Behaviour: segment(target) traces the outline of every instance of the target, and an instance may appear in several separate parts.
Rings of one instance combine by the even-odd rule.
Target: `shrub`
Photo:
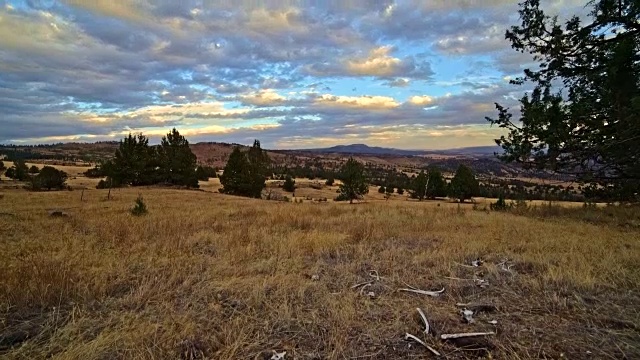
[[[404,189],[400,187],[397,188],[397,192],[399,195],[403,195],[404,191]]]
[[[131,214],[135,216],[141,216],[147,214],[148,212],[147,208],[142,196],[138,195],[137,199],[135,200],[135,204],[133,208],[131,210]]]
[[[384,186],[380,186],[378,190],[378,193],[384,194],[385,192],[386,191]]]
[[[325,185],[329,186],[333,186],[334,182],[334,178],[333,177],[329,177],[329,179],[328,177],[325,183]]]
[[[296,187],[295,184],[295,180],[293,180],[291,176],[287,175],[284,182],[282,186],[284,191],[290,192],[294,192]]]
[[[66,188],[66,184],[67,174],[63,171],[54,168],[50,166],[44,166],[39,172],[33,179],[32,185],[34,190],[47,189],[47,190],[56,189],[62,189]]]
[[[29,169],[29,174],[38,174],[40,171],[38,167],[34,165],[32,165]]]
[[[490,205],[490,209],[494,211],[505,211],[509,208],[504,198],[504,194],[500,194],[499,198],[498,199],[495,203],[491,203]]]

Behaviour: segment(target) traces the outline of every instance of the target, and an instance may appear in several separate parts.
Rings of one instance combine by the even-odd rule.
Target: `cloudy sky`
[[[483,117],[495,115],[493,102],[514,105],[526,89],[508,84],[508,78],[519,75],[523,68],[532,66],[529,56],[512,51],[504,36],[505,28],[518,22],[516,0],[247,1],[237,0],[37,0],[15,1],[0,0],[0,143],[49,143],[53,142],[115,140],[130,132],[143,132],[154,140],[175,126],[192,142],[211,141],[250,143],[256,137],[268,148],[303,148],[355,143],[411,149],[438,149],[492,144],[499,131],[489,127]],[[545,0],[542,4],[547,11],[564,17],[584,11],[585,0]]]

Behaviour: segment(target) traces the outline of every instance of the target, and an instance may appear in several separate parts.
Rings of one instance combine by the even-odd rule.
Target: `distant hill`
[[[407,150],[392,148],[376,147],[372,147],[365,144],[353,144],[349,145],[341,145],[325,148],[305,149],[301,151],[320,153],[362,154],[381,155],[414,156],[434,154],[457,155],[493,156],[495,152],[500,152],[501,148],[497,146],[489,146],[469,147],[441,150]]]
[[[433,153],[439,153],[451,155],[479,155],[492,156],[496,153],[502,153],[502,148],[498,146],[480,146],[476,147],[469,147],[450,149],[437,151],[433,151]]]
[[[416,150],[405,150],[392,148],[376,147],[372,147],[365,144],[353,144],[349,145],[340,145],[327,148],[305,149],[300,151],[314,152],[319,153],[331,153],[354,154],[364,154],[387,155],[399,155],[403,156],[420,155],[426,154],[426,151]]]

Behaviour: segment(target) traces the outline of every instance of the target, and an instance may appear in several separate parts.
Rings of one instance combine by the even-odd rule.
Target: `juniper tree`
[[[352,204],[354,199],[360,199],[364,195],[368,193],[368,184],[364,172],[364,166],[354,159],[350,157],[340,171],[340,179],[343,181],[339,188],[339,198],[348,199]]]
[[[449,191],[450,197],[458,199],[463,203],[466,199],[470,199],[474,196],[476,196],[479,190],[479,185],[471,169],[466,166],[461,164],[458,168],[456,172],[454,177],[451,182]]]
[[[532,54],[539,63],[539,69],[527,69],[522,77],[512,81],[517,84],[530,83],[535,89],[520,100],[520,118],[516,121],[506,107],[496,104],[499,116],[495,119],[487,118],[491,123],[507,130],[508,134],[496,140],[505,152],[499,157],[506,162],[518,162],[529,168],[549,169],[558,173],[572,175],[580,181],[597,185],[601,188],[612,190],[618,199],[630,199],[640,188],[640,4],[638,0],[595,0],[587,3],[591,10],[589,18],[583,20],[576,15],[562,24],[557,18],[546,15],[538,0],[525,0],[520,6],[520,24],[507,31],[506,36],[515,50]]]
[[[163,137],[157,151],[158,155],[159,175],[161,181],[168,184],[185,186],[194,188],[198,188],[198,177],[196,173],[197,161],[196,155],[190,149],[188,140],[183,136],[174,128],[165,137]]]

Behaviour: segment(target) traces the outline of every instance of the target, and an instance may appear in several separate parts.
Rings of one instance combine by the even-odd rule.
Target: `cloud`
[[[396,100],[391,97],[381,96],[361,96],[357,97],[345,96],[336,96],[328,94],[325,94],[315,98],[314,105],[322,107],[327,107],[352,109],[385,110],[395,108],[400,105]]]
[[[412,56],[408,56],[401,59],[390,55],[395,49],[390,46],[380,46],[370,50],[367,56],[355,56],[345,57],[336,61],[311,64],[303,67],[307,74],[320,77],[328,77],[332,76],[347,77],[357,77],[361,76],[385,79],[402,76],[403,77],[419,79],[428,79],[432,77],[434,73],[429,63],[425,61],[420,61]]]
[[[272,89],[263,89],[259,91],[241,95],[240,96],[241,101],[245,104],[258,106],[261,107],[270,106],[274,106],[282,104],[285,102],[286,98],[282,96],[276,92]]]
[[[323,2],[305,7],[303,2],[232,2],[220,0],[150,1],[125,0],[113,1],[46,0],[0,1],[0,142],[41,142],[68,139],[88,140],[115,139],[133,129],[160,135],[174,125],[197,140],[241,140],[259,136],[269,146],[360,140],[383,144],[419,144],[419,136],[439,144],[458,142],[456,146],[489,138],[479,127],[485,126],[484,116],[492,115],[495,100],[513,107],[526,88],[510,87],[502,77],[519,75],[525,67],[536,66],[529,57],[510,50],[503,31],[517,20],[516,2],[499,0],[477,1],[368,0],[359,2]],[[545,0],[542,6],[565,16],[584,8],[579,0]]]
[[[383,83],[385,85],[391,87],[405,87],[409,86],[410,82],[410,80],[405,78],[395,78],[397,79],[390,80]]]
[[[420,106],[426,106],[432,104],[434,101],[432,97],[425,95],[421,96],[412,96],[408,101],[410,104]]]

